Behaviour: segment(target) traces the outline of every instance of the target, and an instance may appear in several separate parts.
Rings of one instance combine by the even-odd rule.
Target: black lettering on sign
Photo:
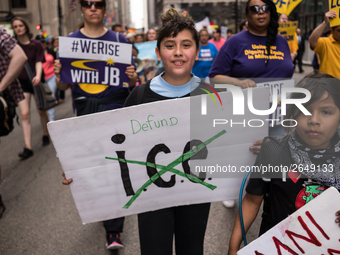
[[[124,161],[119,160],[120,167],[121,171],[121,177],[125,191],[127,196],[131,196],[135,195],[135,193],[133,189],[129,173],[129,169],[127,164],[125,160],[125,151],[116,151],[116,153],[118,157],[118,159],[122,159]],[[125,140],[125,135],[121,134],[117,134],[117,135],[112,136],[111,141],[116,144],[122,144]]]
[[[151,163],[155,164],[155,159],[156,155],[160,152],[169,153],[171,152],[169,148],[164,144],[157,144],[159,145],[155,145],[150,151],[147,156],[147,163]],[[158,179],[154,181],[154,184],[159,187],[166,188],[172,187],[176,184],[175,175],[172,175],[170,181],[167,182],[165,181],[160,177],[158,177]],[[156,167],[152,167],[147,165],[147,173],[150,178],[156,174],[158,174],[157,168]]]
[[[196,177],[202,181],[204,181],[206,178],[206,172],[200,172],[198,177],[193,173],[190,170],[189,160],[202,159],[206,159],[208,155],[208,151],[206,146],[196,154],[191,157],[191,158],[186,160],[182,162],[182,166],[186,176],[189,175]],[[194,139],[189,142],[186,145],[184,149],[183,154],[187,153],[189,151],[195,147],[196,147],[202,144],[203,142],[199,140],[195,139]],[[191,182],[196,183],[198,182],[196,182],[189,179]]]

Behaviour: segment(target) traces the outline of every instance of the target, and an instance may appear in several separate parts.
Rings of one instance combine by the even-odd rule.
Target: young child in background
[[[287,118],[296,120],[297,125],[291,133],[280,141],[270,137],[264,138],[260,152],[254,166],[266,165],[291,167],[296,164],[302,172],[290,170],[286,175],[282,173],[278,176],[266,176],[261,179],[251,178],[246,189],[246,194],[242,202],[242,208],[245,231],[247,232],[257,215],[261,204],[264,199],[264,212],[261,225],[260,235],[271,228],[331,186],[340,189],[340,141],[339,137],[340,119],[340,80],[324,73],[314,73],[307,76],[296,85],[311,92],[311,99],[303,106],[313,115],[304,115],[294,104],[288,109]],[[229,255],[236,255],[242,240],[240,217],[237,215],[229,246]],[[303,93],[293,93],[291,98],[298,98],[305,97]],[[335,223],[340,223],[340,210],[336,215]],[[314,168],[315,171],[307,171]]]

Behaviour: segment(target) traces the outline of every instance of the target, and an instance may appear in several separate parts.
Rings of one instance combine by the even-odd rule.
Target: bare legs
[[[19,106],[21,113],[22,123],[23,137],[24,135],[25,148],[32,149],[31,140],[31,134],[30,113],[30,109],[31,95],[32,94],[24,92],[25,99],[19,102]],[[38,110],[43,131],[43,135],[46,136],[48,135],[47,125],[48,119],[47,112]]]
[[[21,114],[22,122],[23,137],[24,137],[25,148],[32,149],[31,142],[31,133],[30,114],[30,107],[31,95],[32,94],[24,92],[25,99],[19,102],[19,106]]]

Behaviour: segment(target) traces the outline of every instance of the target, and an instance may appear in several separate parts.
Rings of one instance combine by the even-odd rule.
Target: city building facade
[[[82,20],[80,9],[80,0],[4,0],[0,0],[0,25],[4,26],[11,34],[10,21],[13,16],[19,16],[25,19],[28,23],[31,31],[34,36],[45,31],[50,36],[60,35],[65,36],[78,29],[78,25]],[[125,0],[107,0],[106,13],[104,23],[109,29],[114,24],[118,22],[124,25],[129,25],[130,23],[129,1]]]

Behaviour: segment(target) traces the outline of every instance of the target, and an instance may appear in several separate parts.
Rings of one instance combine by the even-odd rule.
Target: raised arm
[[[309,41],[311,49],[314,49],[317,45],[318,40],[321,36],[329,23],[330,23],[330,19],[335,18],[337,15],[338,14],[334,11],[329,11],[325,13],[324,21],[313,31],[309,38]]]
[[[3,92],[19,75],[24,65],[27,60],[27,58],[24,52],[20,46],[16,45],[8,55],[11,59],[11,61],[9,65],[6,73],[0,83],[0,92]]]

